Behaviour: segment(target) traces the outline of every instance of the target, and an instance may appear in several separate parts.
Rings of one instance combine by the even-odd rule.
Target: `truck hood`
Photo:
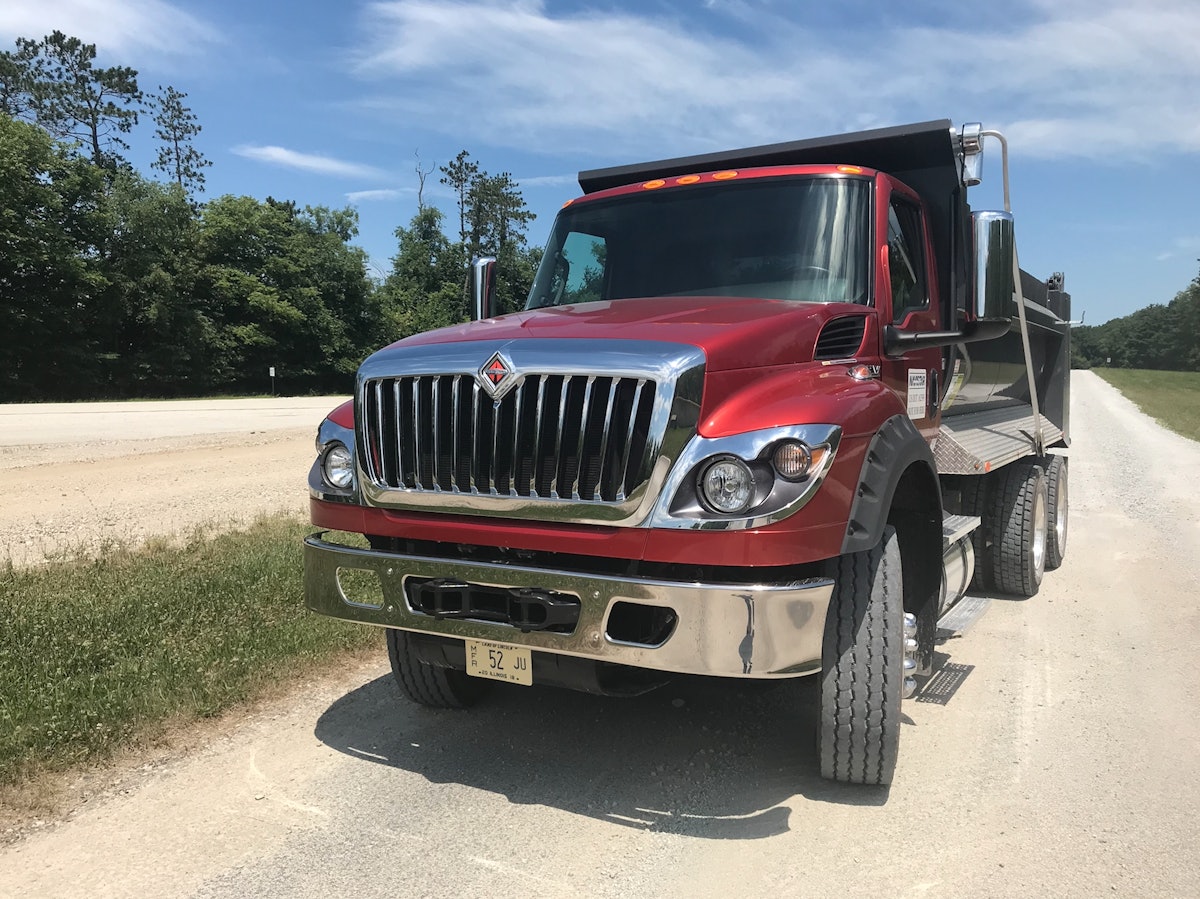
[[[681,343],[697,347],[705,353],[707,370],[713,372],[772,366],[812,361],[817,337],[826,320],[848,312],[862,313],[863,307],[850,304],[818,304],[754,298],[702,297],[656,297],[580,304],[521,312],[419,334],[395,343],[391,348],[481,340],[510,340],[536,338],[605,340],[610,339],[640,339]]]

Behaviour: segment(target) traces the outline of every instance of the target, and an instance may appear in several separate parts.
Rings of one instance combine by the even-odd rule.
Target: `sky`
[[[360,236],[376,277],[385,275],[396,249],[394,231],[417,212],[418,168],[426,172],[423,199],[452,214],[455,201],[435,170],[465,148],[486,172],[511,172],[536,218],[527,232],[530,244],[544,244],[557,209],[580,193],[575,174],[586,169],[944,118],[1002,131],[1010,142],[1011,189],[1021,267],[1041,277],[1064,271],[1075,317],[1095,325],[1153,303],[1167,303],[1198,275],[1200,253],[1200,0],[995,0],[987,5],[959,0],[791,0],[516,0],[238,0],[5,0],[0,6],[0,43],[60,30],[98,46],[98,65],[131,65],[144,92],[170,85],[183,92],[203,129],[195,143],[210,161],[205,197],[241,194],[359,210]],[[983,183],[969,195],[973,209],[1002,208],[1000,153],[988,146]],[[153,125],[144,119],[131,139],[130,160],[146,174],[154,155]]]

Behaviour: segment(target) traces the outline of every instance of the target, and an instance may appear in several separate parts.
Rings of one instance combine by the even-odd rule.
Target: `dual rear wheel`
[[[973,590],[1031,597],[1038,592],[1044,572],[1061,566],[1066,550],[1068,511],[1068,465],[1066,457],[1054,455],[1034,460],[1013,463],[987,476],[967,478],[962,491],[963,513],[981,516],[982,523],[972,536],[976,562]]]

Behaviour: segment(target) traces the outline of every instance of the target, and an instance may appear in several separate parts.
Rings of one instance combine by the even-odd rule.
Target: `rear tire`
[[[1047,529],[1048,520],[1046,478],[1042,468],[1036,462],[1016,462],[996,473],[990,522],[993,529],[992,570],[995,588],[1000,592],[1026,597],[1034,596],[1038,591],[1046,565]]]
[[[1065,553],[1067,538],[1068,514],[1068,461],[1066,457],[1056,455],[1046,457],[1042,461],[1046,476],[1048,524],[1045,569],[1054,570],[1061,566]]]
[[[393,675],[402,693],[413,702],[430,708],[457,709],[467,708],[477,703],[486,693],[491,684],[485,680],[474,678],[462,671],[429,665],[416,657],[412,649],[410,635],[402,630],[388,629],[386,642]]]
[[[835,582],[824,633],[819,749],[822,776],[839,782],[866,784],[888,784],[892,781],[898,753],[903,676],[904,634],[903,581],[898,540],[894,529],[888,526],[878,545],[867,551],[844,555],[829,563],[828,572]]]

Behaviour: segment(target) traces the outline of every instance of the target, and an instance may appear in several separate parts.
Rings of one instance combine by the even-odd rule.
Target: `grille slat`
[[[551,471],[550,496],[555,499],[559,498],[558,489],[558,478],[560,469],[563,434],[566,423],[567,403],[570,390],[571,376],[567,375],[560,386],[560,399],[555,434],[555,444],[552,458],[553,466]]]
[[[422,476],[422,466],[423,458],[421,450],[421,436],[422,432],[421,421],[422,406],[421,401],[421,377],[416,377],[413,381],[413,399],[414,413],[413,420],[415,426],[413,430],[415,459],[414,474],[414,487],[419,490],[423,489]]]
[[[572,483],[571,492],[571,498],[577,501],[580,497],[580,483],[584,470],[584,450],[589,421],[590,403],[595,380],[595,376],[588,376],[586,383],[580,417],[580,425],[578,429],[578,438],[576,446],[576,460],[575,477]]]
[[[471,375],[451,374],[378,378],[366,382],[363,392],[365,473],[378,487],[430,493],[468,493],[499,497],[555,499],[614,504],[622,502],[641,485],[640,473],[650,468],[643,464],[650,441],[649,429],[657,386],[647,378],[554,374],[528,374],[498,401],[492,402]]]
[[[612,415],[616,397],[616,384],[614,379],[608,383],[608,396],[603,426],[601,447],[598,455],[597,476],[592,498],[596,501],[599,497],[604,478],[605,465],[607,460],[607,452],[611,434]]]
[[[618,473],[617,487],[618,493],[618,500],[623,500],[625,496],[625,490],[629,477],[629,467],[631,459],[631,453],[634,443],[637,421],[638,402],[645,384],[645,380],[638,380],[633,400],[628,431],[625,438],[624,447],[621,464]]]

